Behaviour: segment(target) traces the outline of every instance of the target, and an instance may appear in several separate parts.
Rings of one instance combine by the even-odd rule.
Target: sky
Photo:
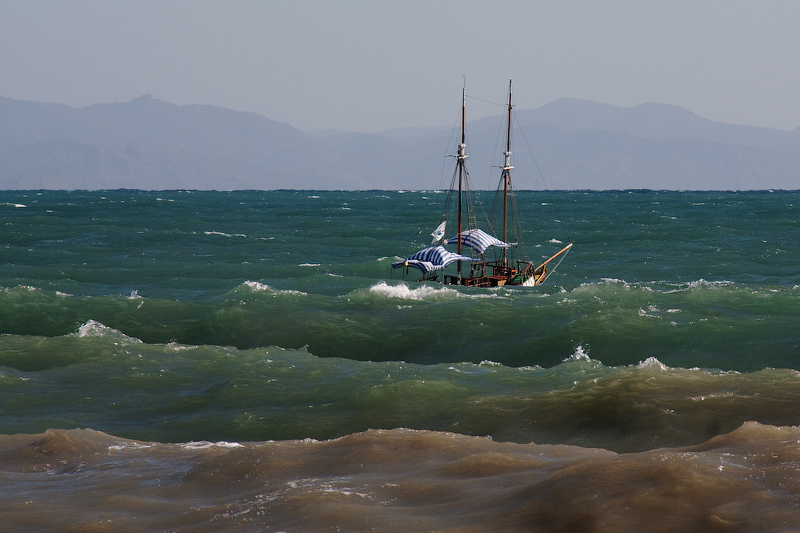
[[[505,100],[509,77],[514,79],[514,98],[517,109],[534,109],[564,96],[626,107],[652,102],[678,105],[714,121],[791,130],[800,126],[800,2],[793,0],[541,0],[335,0],[219,0],[0,0],[0,97],[85,107],[96,103],[125,102],[145,94],[178,105],[207,104],[257,113],[308,132],[335,129],[358,132],[377,132],[394,128],[451,126],[459,113],[462,86],[466,80],[469,119],[500,114],[497,104]]]

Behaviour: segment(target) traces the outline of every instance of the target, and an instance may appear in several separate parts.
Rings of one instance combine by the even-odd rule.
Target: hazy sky
[[[504,99],[509,76],[514,78],[515,100],[519,109],[532,109],[564,96],[624,106],[655,102],[679,105],[715,121],[789,129],[800,127],[800,2],[796,0],[576,0],[462,1],[448,0],[320,0],[250,1],[156,0],[95,1],[83,0],[0,0],[0,96],[81,107],[102,102],[125,102],[146,93],[175,104],[202,103],[255,112],[305,130],[337,129],[372,132],[399,127],[452,125],[459,110],[462,75],[466,75],[468,95],[498,103]],[[470,99],[468,112],[471,119],[501,112],[496,107]]]

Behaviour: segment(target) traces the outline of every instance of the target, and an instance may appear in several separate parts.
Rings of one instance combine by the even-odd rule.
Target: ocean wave
[[[15,287],[4,287],[3,290],[5,292],[24,291],[31,292],[42,290],[36,286],[26,285],[19,285]]]
[[[405,284],[390,285],[382,281],[377,284],[369,288],[370,293],[376,294],[390,298],[419,301],[446,296],[451,297],[457,297],[458,291],[445,287],[438,288],[427,285],[421,285],[413,289]]]
[[[246,281],[236,289],[245,288],[254,293],[266,293],[274,295],[283,295],[306,296],[309,294],[302,291],[287,289],[288,290],[275,289],[264,283],[253,281]]]
[[[447,286],[434,286],[422,284],[412,289],[408,284],[402,283],[395,285],[389,285],[384,280],[369,288],[370,293],[392,298],[416,301],[463,298],[471,299],[498,298],[498,294],[485,294],[477,293],[473,294],[463,293]]]
[[[230,238],[235,237],[239,237],[246,238],[246,236],[247,235],[238,233],[234,234],[217,231],[204,231],[205,235],[207,235],[212,236],[210,235],[222,236]]]
[[[564,363],[571,362],[597,362],[592,359],[588,354],[584,346],[579,345],[571,355],[563,360]]]
[[[200,450],[215,448],[232,449],[241,448],[245,447],[242,444],[234,442],[218,441],[220,442],[198,441],[191,441],[193,442],[188,442],[181,445],[183,449]]]
[[[380,362],[318,357],[306,350],[274,347],[243,350],[222,346],[141,343],[95,321],[87,321],[78,333],[59,338],[0,337],[0,365],[16,395],[26,400],[0,419],[0,433],[18,433],[38,427],[43,431],[52,421],[114,433],[172,441],[242,442],[299,438],[327,439],[371,428],[410,428],[489,436],[498,441],[567,444],[630,452],[665,446],[693,445],[718,433],[731,431],[747,420],[778,425],[800,425],[796,405],[800,398],[800,372],[784,369],[768,369],[747,373],[666,365],[653,356],[634,364],[609,366],[590,356],[589,346],[579,345],[565,361],[552,367],[512,367],[490,359],[475,363],[412,364],[394,361]],[[82,406],[65,415],[61,407],[66,404]],[[41,387],[45,375],[49,387]]]
[[[654,370],[665,371],[669,370],[669,367],[660,362],[656,357],[650,357],[636,365],[637,369],[642,370]]]
[[[726,287],[739,287],[736,283],[727,280],[713,281],[708,281],[702,278],[694,281],[678,282],[670,282],[662,280],[656,281],[645,281],[629,282],[623,279],[613,278],[601,278],[601,281],[581,283],[574,291],[580,291],[604,288],[621,288],[627,291],[638,290],[651,292],[660,292],[666,294],[703,289],[714,289]]]
[[[696,280],[681,282],[671,282],[662,280],[652,281],[638,281],[632,282],[615,278],[604,278],[598,281],[582,283],[572,289],[561,291],[565,298],[562,303],[577,303],[586,302],[589,297],[604,302],[617,301],[627,306],[638,298],[646,299],[648,306],[638,307],[640,315],[642,310],[655,305],[651,301],[654,296],[660,298],[665,302],[675,301],[694,302],[715,299],[724,307],[730,302],[753,298],[754,303],[765,298],[773,298],[777,300],[790,295],[796,290],[796,286],[754,286],[727,280],[710,281],[701,278]],[[681,312],[681,308],[673,307],[666,312]]]
[[[0,470],[12,474],[16,490],[8,492],[0,502],[5,527],[15,530],[46,529],[86,529],[102,522],[112,522],[116,529],[217,531],[298,530],[507,531],[708,531],[777,532],[800,527],[795,510],[800,484],[795,473],[800,467],[800,429],[748,422],[695,446],[619,454],[602,449],[563,445],[498,442],[483,437],[407,429],[371,430],[322,441],[309,439],[239,444],[221,443],[167,443],[131,441],[93,430],[50,430],[43,434],[0,435]]]
[[[736,285],[734,282],[725,280],[717,281],[708,281],[702,278],[697,280],[683,283],[672,289],[662,291],[666,293],[685,291],[687,290],[692,291],[706,289],[716,289],[726,287],[735,287]]]
[[[74,337],[85,338],[97,337],[117,340],[122,342],[140,344],[144,342],[137,338],[131,337],[115,329],[108,327],[97,321],[90,319],[79,327],[77,332],[74,333]]]

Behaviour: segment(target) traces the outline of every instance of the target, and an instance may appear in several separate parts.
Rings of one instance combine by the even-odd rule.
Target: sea
[[[541,287],[451,287],[404,276],[391,264],[430,244],[444,191],[0,191],[0,513],[3,531],[157,531],[616,532],[620,531],[757,532],[800,531],[800,191],[706,192],[649,191],[519,191],[517,197],[528,258],[545,258],[572,242],[574,247]]]

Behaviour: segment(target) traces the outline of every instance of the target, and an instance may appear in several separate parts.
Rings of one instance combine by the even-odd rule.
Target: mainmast
[[[458,176],[458,208],[457,233],[458,237],[457,242],[457,254],[462,255],[462,243],[461,234],[463,229],[462,224],[463,185],[464,175],[464,169],[465,161],[468,157],[465,152],[465,83],[465,78],[462,90],[461,135],[461,142],[459,145],[457,154]],[[462,261],[457,261],[457,275],[460,284],[462,269]]]
[[[503,227],[502,234],[502,238],[503,242],[508,242],[507,225],[508,191],[511,186],[511,171],[514,167],[510,164],[511,150],[511,125],[512,103],[512,78],[509,82],[508,109],[507,130],[507,139],[506,150],[504,153],[504,164],[502,170],[501,178],[503,182],[503,218],[502,223]],[[504,266],[507,266],[507,248],[502,248],[502,259]]]

